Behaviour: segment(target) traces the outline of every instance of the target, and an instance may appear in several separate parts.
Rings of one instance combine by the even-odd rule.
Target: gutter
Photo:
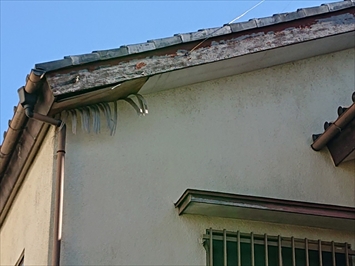
[[[28,88],[24,87],[20,88],[18,91],[21,106],[24,108],[24,113],[28,118],[37,120],[57,127],[59,132],[58,136],[57,159],[57,167],[55,185],[55,196],[54,217],[53,236],[52,257],[52,261],[51,265],[60,265],[60,248],[62,233],[62,225],[63,203],[63,192],[64,188],[63,184],[64,178],[65,145],[66,139],[66,126],[61,120],[57,119],[34,112],[34,107],[37,101],[37,91],[36,86],[29,86]]]
[[[9,128],[4,138],[2,145],[0,149],[0,177],[3,175],[13,152],[18,139],[22,132],[25,124],[27,120],[24,109],[20,103],[16,108],[15,113],[13,119],[9,121]],[[26,80],[26,84],[24,87],[25,90],[30,93],[37,93],[40,89],[42,87],[43,79],[45,72],[40,70],[33,69],[29,75],[28,74]]]
[[[338,133],[342,131],[343,128],[355,118],[355,91],[352,95],[352,99],[353,103],[350,107],[345,110],[345,109],[340,107],[338,110],[339,117],[332,123],[326,123],[325,126],[326,128],[324,133],[317,135],[313,135],[313,143],[311,146],[313,150],[318,151],[319,151],[326,146],[328,142],[334,138]]]

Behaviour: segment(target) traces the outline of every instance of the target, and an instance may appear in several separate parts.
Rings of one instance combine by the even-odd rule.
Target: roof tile
[[[318,7],[302,8],[302,9],[306,15],[307,16],[311,16],[321,14],[328,13],[329,11],[329,10],[328,6],[324,5]]]
[[[294,12],[286,13],[284,18],[283,22],[286,22],[299,19],[306,17],[306,13],[305,13],[304,9],[298,9],[298,10]]]
[[[158,50],[158,48],[162,48],[168,46],[176,45],[177,44],[182,43],[182,40],[180,36],[178,35],[174,35],[176,36],[164,38],[151,40],[148,40],[148,43],[154,43],[155,46]]]
[[[38,69],[42,69],[47,72],[53,70],[67,67],[72,65],[72,61],[70,58],[66,58],[64,59],[63,59],[47,62],[35,64],[35,68]]]
[[[246,30],[258,27],[255,20],[250,20],[246,22],[236,23],[234,23],[230,24],[230,25],[232,32],[237,32]]]
[[[255,20],[257,27],[262,27],[270,25],[275,24],[276,20],[275,22],[275,17],[263,17],[265,18],[261,18],[255,19]]]
[[[348,8],[354,5],[354,2],[349,0],[344,0],[346,1],[336,2],[332,3],[322,4],[322,6],[324,5],[328,6],[330,12],[331,11],[335,11],[343,9]]]
[[[155,44],[151,42],[147,43],[134,44],[130,45],[122,46],[120,47],[127,47],[129,55],[130,54],[140,53],[156,49]]]
[[[198,40],[202,40],[208,37],[220,36],[221,35],[228,34],[232,32],[230,26],[228,25],[226,25],[222,27],[211,28],[198,30],[197,32],[186,33],[182,34],[176,34],[173,36],[180,36],[183,42],[189,42]]]
[[[103,60],[108,59],[125,56],[129,54],[128,49],[127,47],[121,46],[120,48],[105,50],[96,51],[92,52],[95,53],[99,54],[100,58]]]
[[[227,24],[222,27],[216,28],[210,28],[202,30],[199,31],[205,31],[207,35],[207,36],[211,37],[223,35],[232,33],[230,25]]]
[[[91,53],[89,54],[78,55],[72,56],[65,56],[64,59],[71,59],[72,63],[72,65],[78,65],[91,62],[100,60],[100,55],[97,53]]]

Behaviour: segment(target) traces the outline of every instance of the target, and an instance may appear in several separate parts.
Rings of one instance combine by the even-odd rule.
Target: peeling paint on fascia
[[[258,32],[260,33],[256,33],[245,35],[243,35],[239,37],[223,41],[226,42],[236,42],[244,40],[250,38],[254,38],[262,36],[266,35],[265,34],[264,32]]]

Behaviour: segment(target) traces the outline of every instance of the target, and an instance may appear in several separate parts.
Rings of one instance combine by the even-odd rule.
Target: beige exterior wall
[[[190,215],[178,216],[174,204],[185,189],[190,188],[349,206],[355,206],[354,160],[335,168],[327,151],[315,152],[310,148],[312,133],[323,133],[323,123],[336,118],[337,106],[351,105],[351,94],[354,89],[354,49],[340,52],[239,75],[167,91],[146,95],[149,107],[149,116],[137,117],[133,109],[125,102],[119,102],[119,122],[116,135],[112,137],[102,128],[100,135],[79,132],[68,136],[62,257],[62,265],[205,265],[205,252],[199,240],[207,228],[238,230],[264,234],[303,237],[352,243],[354,249],[354,234],[312,228]]]
[[[15,265],[24,249],[24,261],[25,265],[49,265],[49,249],[51,245],[50,238],[50,234],[52,191],[52,186],[54,151],[54,130],[50,129],[46,138],[35,159],[26,177],[0,230],[0,265]]]
[[[311,134],[323,132],[322,123],[337,118],[336,110],[339,105],[350,105],[355,82],[354,49],[345,51],[172,90],[146,95],[150,114],[145,117],[137,117],[133,109],[126,103],[119,102],[119,122],[116,135],[110,138],[108,130],[102,129],[99,135],[83,133],[79,130],[75,136],[68,129],[64,202],[64,218],[61,265],[206,265],[206,254],[200,240],[207,228],[237,230],[259,234],[279,235],[351,243],[355,249],[355,233],[296,226],[192,215],[178,216],[174,204],[184,191],[189,188],[349,206],[355,206],[355,165],[353,161],[334,168],[327,150],[316,153],[310,148]],[[50,260],[52,212],[52,189],[55,137],[51,128],[26,178],[0,231],[0,265],[14,265],[25,249],[25,265],[48,265]]]

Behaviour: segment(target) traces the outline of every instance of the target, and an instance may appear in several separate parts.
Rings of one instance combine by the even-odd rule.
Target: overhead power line
[[[223,28],[226,25],[228,25],[232,23],[241,18],[254,9],[265,1],[267,0],[261,0],[261,1],[243,13],[235,18],[233,20],[219,28],[212,32],[203,40],[194,47],[188,52],[185,54],[187,55],[189,54],[196,49],[206,41],[216,32]]]

